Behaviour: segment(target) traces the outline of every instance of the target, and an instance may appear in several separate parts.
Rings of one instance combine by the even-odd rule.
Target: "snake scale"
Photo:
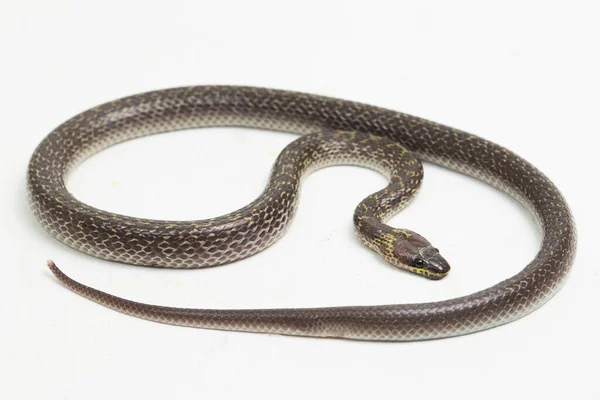
[[[247,257],[268,247],[283,234],[294,213],[300,179],[312,170],[333,164],[355,164],[377,169],[389,178],[389,186],[362,201],[355,211],[354,220],[358,235],[364,243],[393,265],[435,279],[442,278],[450,268],[437,250],[424,238],[412,231],[386,226],[385,221],[407,204],[419,187],[422,176],[421,161],[431,162],[482,180],[510,195],[531,210],[543,233],[541,248],[533,260],[515,275],[489,288],[463,297],[432,303],[292,309],[186,309],[144,304],[114,296],[74,281],[49,261],[48,265],[57,278],[71,290],[103,305],[134,316],[164,323],[203,328],[309,336],[388,341],[422,340],[455,336],[483,330],[513,321],[533,311],[552,297],[563,284],[575,257],[576,237],[574,221],[564,198],[550,180],[528,162],[503,147],[471,134],[406,114],[359,103],[309,94],[261,88],[221,86],[196,86],[155,91],[124,98],[95,107],[72,118],[51,132],[35,150],[28,167],[28,194],[33,213],[53,237],[77,250],[104,259],[154,267],[195,268],[221,264]],[[71,170],[82,160],[107,147],[126,140],[167,131],[216,126],[237,126],[296,133],[303,136],[288,146],[277,159],[266,189],[258,199],[244,208],[224,216],[202,221],[162,221],[134,218],[103,211],[79,202],[66,189],[65,180]]]

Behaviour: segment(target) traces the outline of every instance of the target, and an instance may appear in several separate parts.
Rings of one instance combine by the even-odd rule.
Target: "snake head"
[[[450,266],[446,260],[441,256],[437,248],[433,247],[430,242],[420,235],[412,231],[395,229],[394,232],[397,236],[394,247],[393,255],[395,259],[394,264],[395,266],[426,277],[433,280],[438,280],[446,276],[450,270]]]

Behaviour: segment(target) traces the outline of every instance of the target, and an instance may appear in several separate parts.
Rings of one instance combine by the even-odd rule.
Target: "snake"
[[[450,270],[449,264],[429,241],[412,230],[390,227],[386,221],[402,209],[416,195],[423,177],[422,162],[429,162],[484,181],[515,199],[531,212],[541,231],[542,239],[538,253],[520,272],[486,289],[452,299],[424,303],[301,308],[235,309],[181,308],[147,304],[111,295],[70,278],[51,261],[46,262],[54,275],[70,290],[102,305],[133,316],[162,323],[199,328],[303,336],[378,341],[408,341],[444,338],[477,332],[515,321],[545,304],[563,285],[574,262],[577,238],[574,220],[564,196],[542,172],[512,151],[483,138],[421,118],[372,105],[313,94],[264,88],[229,86],[192,86],[153,91],[126,97],[91,108],[62,123],[42,140],[29,160],[27,180],[29,204],[37,220],[55,238],[74,249],[101,259],[143,266],[175,268],[200,268],[228,263],[248,257],[267,248],[284,234],[297,208],[300,181],[313,170],[333,165],[349,164],[372,168],[388,177],[388,186],[364,199],[355,210],[353,220],[359,239],[391,265],[429,279],[442,279]],[[137,218],[101,210],[77,200],[65,187],[70,172],[83,160],[108,147],[124,141],[157,133],[207,127],[242,127],[298,134],[299,138],[286,146],[275,162],[265,190],[255,201],[236,211],[216,218],[192,221],[166,221]],[[218,164],[211,173],[218,172]]]

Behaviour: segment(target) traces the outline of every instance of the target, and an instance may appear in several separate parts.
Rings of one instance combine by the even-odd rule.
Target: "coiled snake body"
[[[356,209],[354,219],[361,240],[395,266],[435,279],[442,278],[449,270],[448,264],[428,241],[413,231],[385,226],[385,221],[407,203],[419,187],[422,176],[421,160],[435,163],[483,180],[514,197],[532,211],[544,233],[541,248],[533,260],[518,274],[487,289],[464,297],[434,303],[299,309],[228,310],[184,309],[143,304],[120,298],[83,285],[69,278],[50,261],[51,271],[71,290],[108,307],[139,317],[166,323],[204,328],[369,340],[420,340],[460,335],[486,329],[518,319],[539,307],[560,288],[572,264],[576,245],[574,222],[565,200],[550,180],[529,163],[501,146],[464,132],[405,114],[359,103],[301,93],[247,87],[201,86],[156,91],[120,99],[91,109],[62,124],[43,140],[32,156],[28,172],[28,187],[31,206],[42,225],[58,240],[78,250],[100,258],[134,264],[178,268],[194,268],[230,262],[253,254],[269,246],[282,235],[294,213],[300,178],[309,171],[331,164],[355,164],[376,168],[388,176],[390,183],[385,189],[366,198]],[[155,133],[208,126],[239,126],[290,132],[305,135],[288,146],[277,159],[266,191],[251,204],[228,215],[204,221],[160,221],[134,218],[102,211],[77,201],[65,188],[65,176],[83,159],[115,143]]]

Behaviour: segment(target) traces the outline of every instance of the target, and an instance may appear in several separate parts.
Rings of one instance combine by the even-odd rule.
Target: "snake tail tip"
[[[61,282],[65,284],[71,280],[65,273],[60,270],[56,264],[51,260],[47,260],[47,264],[50,270],[55,277]]]
[[[53,274],[57,277],[58,277],[63,273],[60,270],[52,260],[47,260],[47,265]]]

